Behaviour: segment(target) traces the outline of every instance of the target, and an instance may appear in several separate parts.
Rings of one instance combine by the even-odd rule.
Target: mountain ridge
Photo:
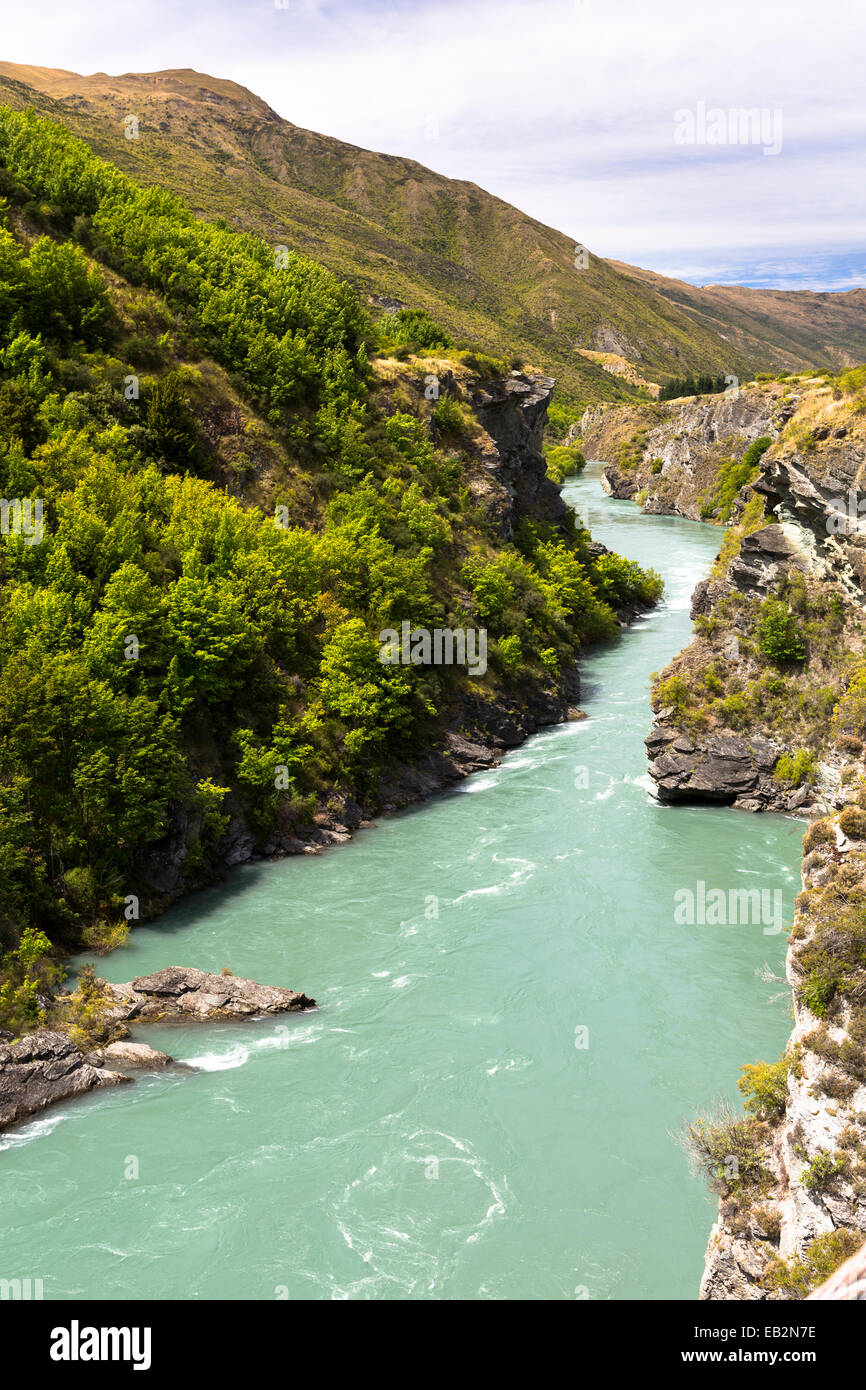
[[[586,351],[619,354],[636,366],[641,377],[654,381],[689,370],[725,371],[744,379],[758,371],[846,365],[866,355],[866,290],[825,293],[696,287],[590,254],[586,268],[577,269],[579,243],[466,180],[452,180],[402,156],[378,153],[292,124],[244,86],[182,67],[149,74],[80,74],[0,62],[0,98],[13,107],[31,106],[66,126],[142,183],[159,183],[186,197],[197,213],[296,247],[352,283],[370,303],[388,297],[431,312],[457,340],[472,341],[496,355],[516,354],[558,378],[565,396],[582,401],[629,398],[636,388],[584,355]],[[140,138],[126,139],[123,121],[133,113],[140,122]]]

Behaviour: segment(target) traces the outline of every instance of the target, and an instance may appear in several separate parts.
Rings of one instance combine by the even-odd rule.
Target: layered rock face
[[[778,745],[758,734],[748,737],[725,732],[712,733],[698,742],[662,721],[645,741],[650,761],[649,769],[661,800],[669,802],[700,800],[734,805],[739,809],[755,811],[777,803],[778,787],[773,783],[771,774],[780,754]],[[795,810],[803,805],[808,796],[807,788],[788,794],[786,809]]]
[[[11,1043],[0,1043],[0,1130],[37,1114],[51,1105],[102,1087],[116,1085],[126,1080],[119,1073],[95,1067],[89,1063],[69,1037],[62,1033],[47,1029],[40,1029]]]
[[[799,538],[803,561],[817,577],[840,584],[855,603],[862,604],[866,590],[866,494],[863,490],[866,474],[862,430],[841,422],[815,426],[806,439],[806,449],[794,447],[762,461],[761,475],[753,489],[765,498],[767,507],[780,521],[789,539]]]
[[[483,501],[503,538],[512,539],[516,523],[524,516],[555,524],[565,521],[568,510],[556,486],[547,476],[542,447],[543,432],[555,386],[553,378],[515,372],[501,381],[478,383],[472,394],[473,408],[493,444],[483,453],[483,464],[494,487]]]

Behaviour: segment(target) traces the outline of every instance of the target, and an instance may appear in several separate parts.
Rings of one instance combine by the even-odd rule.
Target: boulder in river
[[[130,1069],[159,1069],[172,1063],[172,1057],[144,1043],[125,1039],[111,1043],[86,1055],[86,1061],[100,1068],[123,1071]]]

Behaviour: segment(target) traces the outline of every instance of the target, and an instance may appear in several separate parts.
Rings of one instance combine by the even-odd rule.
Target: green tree
[[[804,659],[807,648],[805,635],[798,621],[785,602],[779,599],[769,598],[763,603],[757,627],[757,639],[760,652],[770,660],[777,664]]]

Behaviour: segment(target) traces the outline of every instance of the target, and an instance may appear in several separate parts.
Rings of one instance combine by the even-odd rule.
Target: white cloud
[[[452,177],[469,179],[588,244],[595,252],[643,264],[745,266],[771,248],[781,265],[787,248],[796,264],[813,265],[826,250],[855,255],[866,219],[862,155],[866,110],[862,79],[864,7],[849,0],[824,0],[819,10],[805,0],[788,0],[784,6],[732,0],[720,6],[638,0],[432,0],[428,2],[293,0],[282,10],[271,0],[141,0],[70,6],[65,0],[37,0],[4,18],[5,56],[15,61],[111,72],[189,66],[242,82],[291,121],[367,147],[408,155]],[[675,146],[674,113],[700,102],[710,107],[766,107],[782,111],[782,151],[767,158],[758,146]]]

